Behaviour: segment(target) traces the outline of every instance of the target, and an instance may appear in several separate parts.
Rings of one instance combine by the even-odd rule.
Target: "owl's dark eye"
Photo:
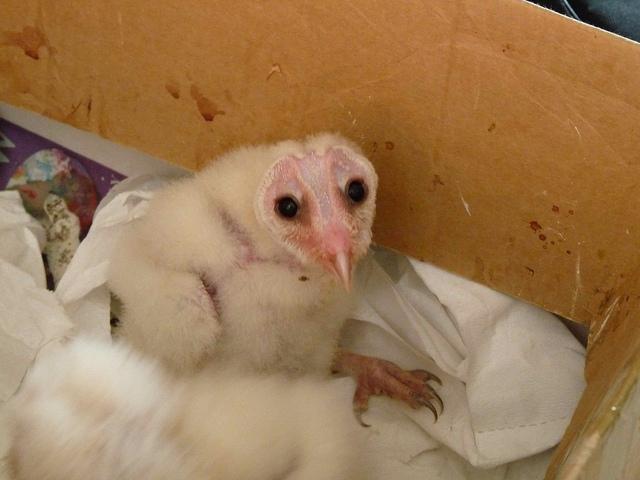
[[[350,200],[355,203],[359,203],[365,200],[367,193],[366,187],[362,181],[358,180],[353,180],[348,184],[346,189],[346,193]]]
[[[290,197],[283,197],[278,199],[276,203],[276,210],[280,216],[286,219],[292,219],[297,215],[299,208],[298,204],[294,198]]]

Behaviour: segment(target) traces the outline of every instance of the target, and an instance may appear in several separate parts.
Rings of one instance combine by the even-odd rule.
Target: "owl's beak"
[[[340,282],[348,292],[351,291],[352,285],[352,265],[350,252],[341,251],[336,253],[331,260],[332,271]]]
[[[323,231],[321,236],[322,240],[323,262],[326,269],[335,275],[336,279],[342,284],[347,291],[350,291],[352,286],[352,243],[351,236],[348,229],[341,222],[333,222]]]

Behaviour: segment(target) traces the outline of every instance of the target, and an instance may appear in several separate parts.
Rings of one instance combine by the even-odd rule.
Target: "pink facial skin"
[[[346,147],[336,146],[321,154],[313,151],[301,157],[291,155],[278,159],[266,173],[257,197],[256,212],[274,237],[304,263],[315,262],[333,274],[349,290],[351,286],[352,266],[367,250],[371,241],[371,228],[375,211],[375,200],[377,185],[377,175],[368,160]],[[278,201],[286,196],[296,201],[298,207],[296,215],[291,218],[285,218],[278,211]],[[349,184],[356,181],[364,185],[366,194],[363,200],[355,202],[347,194]]]

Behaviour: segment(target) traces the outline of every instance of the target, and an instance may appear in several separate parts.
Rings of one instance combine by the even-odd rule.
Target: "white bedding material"
[[[582,375],[584,351],[562,324],[550,314],[428,265],[377,249],[358,272],[358,288],[364,292],[362,302],[346,330],[344,342],[358,351],[382,356],[408,368],[426,368],[440,375],[445,384],[439,390],[445,402],[445,413],[436,424],[427,410],[414,411],[386,399],[374,399],[364,421],[370,422],[371,478],[422,479],[472,479],[501,480],[542,478],[549,454],[545,453],[508,465],[480,471],[462,460],[462,456],[476,466],[491,467],[543,451],[558,441],[583,387]],[[101,204],[90,233],[81,245],[55,292],[78,330],[107,336],[109,329],[109,296],[105,286],[108,257],[122,225],[143,214],[154,189],[164,184],[162,179],[137,178],[123,182]],[[1,342],[7,332],[0,331]]]
[[[44,247],[46,238],[44,227],[25,211],[20,195],[17,191],[0,191],[0,258],[10,263],[30,276],[38,287],[46,287],[45,271],[41,256],[41,252]]]
[[[363,294],[359,309],[354,316],[361,321],[350,323],[343,344],[362,353],[376,355],[393,360],[406,368],[425,368],[439,374],[445,383],[439,390],[445,404],[445,414],[435,424],[429,411],[404,408],[405,423],[418,423],[432,436],[477,466],[488,467],[502,464],[549,449],[560,440],[584,387],[584,348],[557,318],[545,311],[430,265],[377,249],[359,271],[358,278]],[[364,419],[375,426],[377,412],[373,409]]]
[[[65,313],[52,292],[46,290],[46,282],[43,262],[41,256],[41,249],[44,243],[44,228],[25,212],[19,193],[15,191],[5,191],[0,194],[0,405],[11,397],[18,388],[29,366],[33,362],[41,348],[53,340],[59,338],[67,332],[71,325]]]

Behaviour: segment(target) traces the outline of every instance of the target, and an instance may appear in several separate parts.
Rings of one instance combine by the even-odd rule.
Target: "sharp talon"
[[[354,410],[354,414],[359,424],[364,427],[368,428],[372,425],[367,424],[362,420],[362,416],[363,412],[358,410]]]
[[[444,411],[444,405],[443,401],[437,392],[433,391],[432,394],[435,399],[440,403],[440,415],[442,415]]]
[[[420,399],[421,400],[419,400],[422,405],[426,407],[433,413],[436,422],[438,419],[438,414],[436,409],[429,401]]]
[[[440,378],[434,374],[425,370],[421,369],[417,369],[412,371],[412,373],[417,373],[422,375],[427,378],[423,381],[425,381],[425,383],[431,380],[432,380],[439,384],[440,385],[442,385],[442,382]]]
[[[357,386],[353,399],[354,414],[359,424],[364,427],[371,427],[362,420],[362,414],[366,411],[369,398],[376,395],[383,395],[403,402],[413,408],[427,407],[433,414],[436,422],[444,410],[444,402],[429,382],[432,380],[442,386],[441,378],[428,371],[420,369],[408,371],[403,369],[391,362],[377,358],[360,356],[354,354],[348,357],[352,363],[350,373],[357,381]]]

